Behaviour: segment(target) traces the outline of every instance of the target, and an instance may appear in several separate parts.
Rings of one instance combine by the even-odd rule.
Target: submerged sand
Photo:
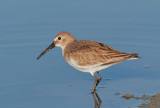
[[[121,95],[119,92],[114,94],[119,95],[123,96],[121,97],[127,100],[134,99],[138,100],[139,99],[145,100],[147,102],[144,103],[140,103],[142,104],[136,107],[140,108],[160,108],[160,94],[158,93],[154,95],[149,96],[149,95],[144,94],[138,97],[134,96],[134,94],[127,94]]]

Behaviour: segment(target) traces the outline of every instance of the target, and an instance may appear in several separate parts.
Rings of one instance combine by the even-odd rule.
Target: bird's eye
[[[61,37],[58,37],[58,40],[61,40]]]

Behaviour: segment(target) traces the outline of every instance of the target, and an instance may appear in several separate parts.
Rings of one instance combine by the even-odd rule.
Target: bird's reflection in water
[[[95,107],[93,108],[100,108],[102,102],[100,98],[96,92],[94,92],[93,94],[92,92],[93,101],[94,99]]]

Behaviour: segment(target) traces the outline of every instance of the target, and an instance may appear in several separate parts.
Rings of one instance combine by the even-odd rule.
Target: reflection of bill
[[[94,99],[95,107],[93,108],[100,108],[102,102],[100,98],[96,92],[94,92],[93,94],[92,92],[93,101]]]

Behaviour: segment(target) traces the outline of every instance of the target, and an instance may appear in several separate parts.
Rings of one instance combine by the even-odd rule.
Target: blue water
[[[62,57],[62,52],[60,48],[55,48],[43,56],[40,60],[36,60],[37,56],[49,45],[53,42],[54,36],[59,32],[64,30],[71,33],[79,40],[90,40],[102,42],[124,52],[131,53],[139,53],[140,58],[142,59],[126,61],[101,71],[102,80],[97,89],[97,93],[102,101],[101,108],[127,108],[129,107],[134,108],[144,101],[138,100],[130,100],[128,101],[121,98],[121,96],[117,96],[113,93],[119,92],[123,94],[129,93],[138,96],[145,94],[151,95],[159,92],[160,86],[159,54],[160,54],[160,0],[149,1],[151,0],[138,0],[130,1],[126,0],[116,1],[109,1],[103,0],[99,1],[95,0],[82,0],[78,1],[72,0],[27,0],[1,0],[0,3],[0,80],[0,108],[66,108],[64,107],[73,108],[93,108],[95,104],[92,95],[90,94],[94,81],[91,75],[87,73],[80,72],[67,64]]]

